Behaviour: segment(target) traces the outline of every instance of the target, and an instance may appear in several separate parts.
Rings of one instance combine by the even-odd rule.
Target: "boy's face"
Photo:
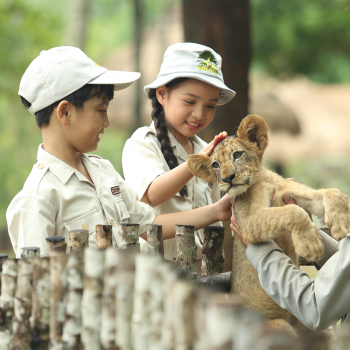
[[[109,105],[109,101],[98,97],[94,97],[84,102],[83,108],[76,110],[78,109],[73,108],[70,120],[70,143],[78,152],[85,153],[95,151],[98,147],[98,143],[100,140],[100,135],[104,133],[104,129],[110,125],[107,113],[107,109]]]

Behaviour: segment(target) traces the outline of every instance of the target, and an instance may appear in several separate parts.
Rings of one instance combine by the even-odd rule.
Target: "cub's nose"
[[[227,183],[232,183],[230,182],[234,179],[235,175],[236,174],[233,174],[221,180]]]

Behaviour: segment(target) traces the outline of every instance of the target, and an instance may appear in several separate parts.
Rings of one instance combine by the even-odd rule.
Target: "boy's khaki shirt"
[[[127,141],[124,147],[122,160],[124,177],[126,181],[137,193],[141,200],[148,187],[156,177],[169,171],[170,169],[161,150],[160,144],[156,136],[154,122],[148,127],[142,127],[135,131],[133,135]],[[187,184],[188,197],[182,198],[179,192],[173,197],[161,204],[155,207],[157,215],[186,211],[209,205],[218,201],[220,197],[219,189],[216,183],[212,186],[200,179],[193,177]],[[186,162],[188,158],[188,154],[183,147],[169,131],[168,133],[171,146],[179,164]],[[176,240],[173,238],[168,240],[164,241],[164,258],[171,261],[177,257]],[[190,138],[192,142],[195,154],[199,153],[208,143],[196,136]],[[201,253],[203,237],[202,229],[195,232],[195,237],[197,248],[197,259],[201,258]],[[141,248],[142,252],[148,249],[145,241],[140,238]],[[219,222],[212,225],[223,225]]]
[[[120,223],[135,223],[140,224],[139,235],[146,231],[145,225],[153,223],[157,212],[147,204],[139,202],[137,195],[125,182],[114,168],[110,162],[98,156],[83,154],[82,161],[94,183],[92,183],[78,171],[62,161],[48,153],[40,145],[38,151],[38,160],[26,181],[22,190],[11,202],[6,213],[10,238],[17,257],[20,257],[20,251],[21,247],[35,246],[40,247],[42,257],[47,255],[47,245],[46,238],[50,236],[65,236],[68,243],[68,232],[77,229],[87,229],[90,235],[89,246],[95,246],[96,236],[95,228],[97,224],[112,224],[113,238],[113,244],[117,243],[117,233],[120,228]]]

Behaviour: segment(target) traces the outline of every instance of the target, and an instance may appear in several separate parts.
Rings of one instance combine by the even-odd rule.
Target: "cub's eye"
[[[216,161],[212,163],[212,167],[215,168],[219,168],[219,163]]]
[[[236,159],[240,158],[243,153],[242,151],[237,151],[233,154],[234,158],[235,159]]]

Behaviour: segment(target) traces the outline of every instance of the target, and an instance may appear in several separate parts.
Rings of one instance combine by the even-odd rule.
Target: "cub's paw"
[[[297,232],[293,232],[293,240],[296,252],[303,257],[309,261],[317,261],[321,259],[323,255],[324,250],[324,246],[321,239],[316,226],[313,224],[309,226],[309,229],[305,229],[302,231]]]
[[[325,220],[326,226],[330,228],[332,237],[339,241],[347,236],[348,233],[350,233],[350,212],[349,215],[341,212],[340,213],[332,210],[333,211],[328,211],[325,216]]]

